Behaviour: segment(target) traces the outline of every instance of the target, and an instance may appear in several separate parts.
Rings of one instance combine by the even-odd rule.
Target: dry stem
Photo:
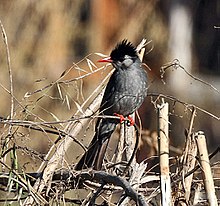
[[[159,147],[160,167],[160,177],[161,197],[161,202],[162,206],[167,206],[171,205],[171,189],[169,171],[169,122],[168,115],[169,109],[168,111],[169,106],[168,103],[163,103],[160,105],[158,105],[158,143]]]
[[[210,205],[211,206],[217,206],[218,204],[215,192],[214,183],[212,175],[212,173],[210,165],[208,153],[207,149],[206,140],[204,133],[200,131],[200,132],[197,133],[195,137],[197,144],[198,148],[199,158],[202,170],[203,177],[203,181],[204,183],[208,201]]]

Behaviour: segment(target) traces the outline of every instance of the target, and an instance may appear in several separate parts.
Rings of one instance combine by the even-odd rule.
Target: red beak
[[[98,62],[107,62],[112,63],[112,61],[111,57],[108,57],[98,60]]]

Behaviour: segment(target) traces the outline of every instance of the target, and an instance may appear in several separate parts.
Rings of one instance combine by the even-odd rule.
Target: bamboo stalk
[[[204,185],[205,185],[205,189],[209,205],[212,206],[216,206],[218,205],[216,196],[215,192],[214,183],[211,170],[208,153],[207,148],[206,139],[204,134],[202,131],[198,131],[200,132],[197,132],[195,138],[197,143],[199,156],[199,160],[201,165],[202,172]]]
[[[160,168],[160,178],[161,198],[161,205],[164,206],[168,206],[172,205],[171,198],[171,186],[169,172],[169,138],[168,134],[169,130],[169,121],[168,117],[169,107],[168,103],[162,103],[161,105],[157,105],[158,111],[158,144],[159,148]]]

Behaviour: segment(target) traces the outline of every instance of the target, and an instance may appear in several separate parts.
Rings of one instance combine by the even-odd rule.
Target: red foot
[[[125,120],[126,122],[126,118],[122,115],[115,113],[114,114],[114,115],[120,118],[120,123],[124,122]],[[135,123],[132,117],[129,116],[127,117],[129,122],[128,121],[129,124],[127,125],[132,126],[135,124]]]
[[[135,123],[134,119],[132,117],[128,116],[128,119],[130,123],[130,126],[133,126]]]
[[[114,115],[120,118],[120,123],[124,122],[126,120],[124,116],[116,113],[114,113]]]

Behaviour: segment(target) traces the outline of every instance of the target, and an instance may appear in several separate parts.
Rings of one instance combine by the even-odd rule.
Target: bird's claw
[[[122,123],[126,120],[124,116],[117,113],[114,113],[114,115],[120,118],[120,123]]]
[[[128,116],[129,126],[133,126],[135,123],[134,119],[130,116]]]
[[[114,115],[120,118],[120,123],[127,122],[128,127],[129,126],[133,126],[135,123],[132,117],[128,116],[127,119],[122,115],[118,114],[119,113],[114,113]]]

